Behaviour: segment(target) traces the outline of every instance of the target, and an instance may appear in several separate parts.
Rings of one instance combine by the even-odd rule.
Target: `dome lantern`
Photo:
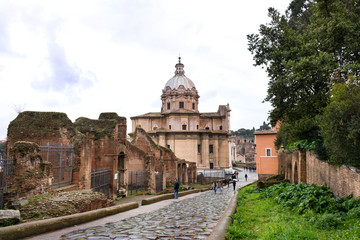
[[[179,57],[178,62],[175,66],[176,70],[175,69],[175,74],[171,79],[167,81],[163,90],[163,94],[161,96],[162,103],[162,107],[161,112],[164,113],[168,113],[176,111],[181,111],[186,110],[184,111],[198,112],[198,102],[199,96],[194,84],[189,78],[185,76],[184,65],[181,61],[181,57]]]

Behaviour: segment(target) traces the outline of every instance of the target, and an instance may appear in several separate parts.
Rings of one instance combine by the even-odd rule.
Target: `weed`
[[[42,218],[42,214],[38,212],[34,212],[32,215],[32,218]]]

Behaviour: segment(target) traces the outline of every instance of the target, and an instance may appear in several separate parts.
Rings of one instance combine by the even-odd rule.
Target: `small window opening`
[[[184,102],[179,102],[179,108],[184,108]]]
[[[268,148],[266,150],[266,156],[271,156],[271,150],[272,149]]]
[[[210,144],[209,147],[209,153],[212,154],[213,152],[213,144]]]

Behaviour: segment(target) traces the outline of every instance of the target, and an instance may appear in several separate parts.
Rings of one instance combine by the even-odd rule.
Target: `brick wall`
[[[295,183],[304,182],[308,184],[314,184],[320,186],[326,184],[333,192],[337,196],[343,197],[351,194],[355,197],[360,197],[360,170],[352,167],[332,165],[324,161],[319,160],[315,154],[311,152],[305,152],[295,151],[291,153],[279,153],[279,174],[284,174],[286,179],[289,179],[291,183]],[[296,170],[294,169],[296,164]]]
[[[352,193],[356,197],[360,196],[360,170],[352,167],[331,165],[326,162],[318,160],[315,154],[308,152],[306,153],[307,169],[307,183],[310,184],[322,185],[325,184],[333,191],[335,195],[343,197],[348,195]]]

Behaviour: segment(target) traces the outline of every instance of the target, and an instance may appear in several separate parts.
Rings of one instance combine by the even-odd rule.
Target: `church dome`
[[[190,89],[195,88],[195,86],[193,82],[189,78],[185,76],[184,71],[184,66],[181,62],[181,58],[179,56],[179,62],[175,65],[176,69],[175,74],[170,80],[169,79],[165,85],[164,90],[168,87],[173,90],[173,89],[177,90],[181,85],[184,86],[185,89]]]

